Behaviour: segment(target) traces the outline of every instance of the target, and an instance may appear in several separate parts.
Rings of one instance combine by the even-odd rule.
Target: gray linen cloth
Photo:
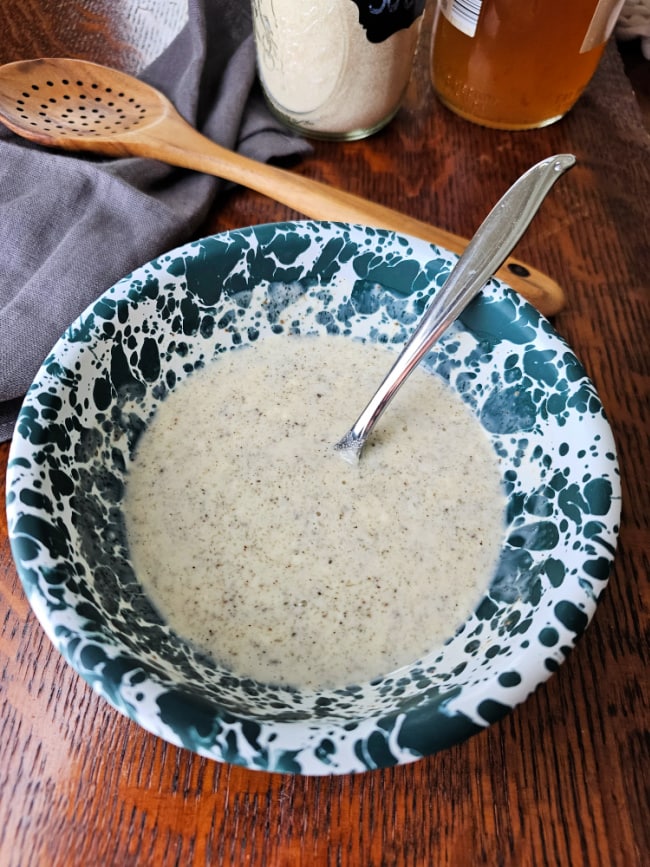
[[[21,401],[41,363],[67,326],[100,294],[139,265],[194,236],[224,183],[214,178],[169,167],[157,161],[131,158],[118,160],[58,152],[30,145],[0,125],[0,441],[10,438]],[[185,119],[220,144],[262,161],[305,151],[308,145],[285,131],[269,113],[257,87],[249,3],[238,0],[189,0],[188,22],[164,52],[139,76],[169,96]]]

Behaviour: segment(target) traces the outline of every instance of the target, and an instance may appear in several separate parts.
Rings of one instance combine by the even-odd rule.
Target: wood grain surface
[[[650,714],[647,683],[650,615],[648,532],[649,497],[650,141],[614,44],[587,92],[566,119],[544,130],[522,133],[485,130],[464,122],[438,105],[428,83],[426,39],[404,107],[390,127],[368,141],[346,144],[320,143],[292,171],[340,186],[467,237],[514,178],[534,162],[556,152],[575,152],[578,165],[555,186],[516,254],[554,277],[565,289],[569,304],[553,323],[582,359],[606,406],[618,445],[623,479],[623,518],[615,567],[593,623],[561,670],[507,718],[461,745],[409,766],[339,778],[302,778],[254,772],[215,763],[164,743],[125,719],[98,698],[53,649],[30,610],[11,559],[4,512],[0,513],[0,866],[5,867],[100,865],[282,865],[386,867],[393,865],[584,865],[638,867],[650,863]],[[0,63],[45,54],[71,54],[137,72],[150,48],[165,41],[184,11],[180,3],[97,0],[0,0]],[[284,207],[239,188],[218,202],[204,232],[295,216]],[[0,445],[0,490],[3,497],[8,443]],[[165,24],[156,40],[156,9]]]

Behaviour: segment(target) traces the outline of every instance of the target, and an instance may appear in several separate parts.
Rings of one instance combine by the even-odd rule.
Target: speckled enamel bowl
[[[292,333],[335,333],[371,341],[402,342],[456,260],[452,254],[417,240],[365,228],[307,222],[261,226],[217,235],[177,249],[142,267],[110,289],[69,328],[42,366],[21,410],[11,450],[8,475],[8,524],[13,554],[30,603],[51,640],[77,672],[113,706],[157,736],[213,759],[271,771],[308,774],[349,773],[410,762],[468,738],[505,715],[556,671],[588,624],[608,579],[618,528],[620,492],[615,448],[599,397],[573,352],[538,312],[503,285],[493,280],[422,363],[462,396],[485,429],[503,464],[503,483],[508,497],[507,524],[497,572],[476,610],[449,641],[412,665],[372,682],[317,694],[270,686],[238,677],[198,654],[161,621],[142,592],[129,561],[121,503],[135,445],[160,401],[220,351]]]

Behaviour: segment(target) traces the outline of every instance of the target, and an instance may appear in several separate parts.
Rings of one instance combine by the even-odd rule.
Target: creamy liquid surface
[[[417,368],[389,406],[370,438],[358,466],[350,466],[332,447],[358,416],[396,357],[386,347],[321,336],[271,339],[226,353],[171,392],[142,438],[128,481],[125,510],[133,566],[149,597],[173,629],[236,674],[269,683],[308,688],[327,688],[365,681],[415,661],[447,640],[476,605],[493,575],[503,538],[505,501],[497,458],[485,433],[459,398],[436,377]]]

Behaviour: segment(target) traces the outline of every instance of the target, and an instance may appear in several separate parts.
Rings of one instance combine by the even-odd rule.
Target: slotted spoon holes
[[[123,91],[91,81],[52,78],[42,82],[33,82],[16,98],[15,112],[20,122],[36,131],[49,132],[55,131],[57,135],[109,136],[133,129],[146,119],[147,110],[136,98]]]

